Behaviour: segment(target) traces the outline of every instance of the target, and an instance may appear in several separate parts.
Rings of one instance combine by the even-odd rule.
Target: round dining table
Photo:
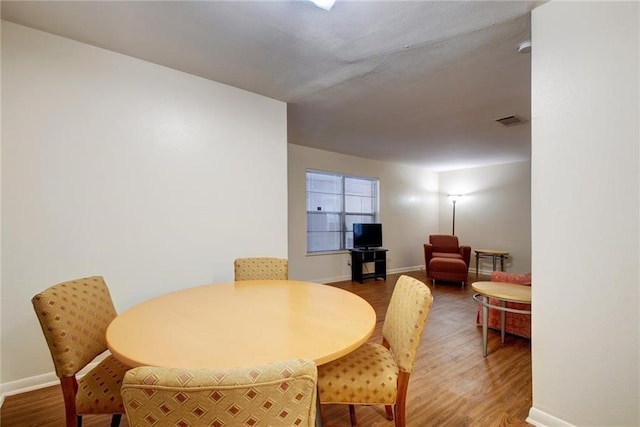
[[[156,297],[136,305],[117,316],[108,327],[106,334],[108,348],[115,357],[133,368],[142,365],[188,368],[226,368],[258,365],[286,359],[301,358],[313,360],[319,365],[332,361],[354,350],[370,338],[376,325],[376,315],[371,305],[355,294],[329,285],[289,280],[256,280],[207,285],[184,289]]]

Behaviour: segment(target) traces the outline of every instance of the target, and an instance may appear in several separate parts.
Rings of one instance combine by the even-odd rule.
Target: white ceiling
[[[518,43],[530,39],[530,11],[542,1],[338,1],[329,13],[305,1],[279,0],[275,1],[69,1],[1,1],[3,19],[166,66],[288,102],[288,142],[368,158],[413,164],[443,171],[530,159],[530,55],[517,53]],[[493,120],[516,113],[528,122],[506,128]]]

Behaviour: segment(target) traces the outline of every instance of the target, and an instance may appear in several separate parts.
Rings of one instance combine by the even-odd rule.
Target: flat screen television
[[[382,247],[382,227],[380,223],[353,223],[353,247],[363,249]]]

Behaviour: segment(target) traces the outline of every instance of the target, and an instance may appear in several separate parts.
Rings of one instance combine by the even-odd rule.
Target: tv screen
[[[353,226],[353,244],[354,248],[367,248],[382,247],[382,231],[381,224],[377,223],[355,223]]]

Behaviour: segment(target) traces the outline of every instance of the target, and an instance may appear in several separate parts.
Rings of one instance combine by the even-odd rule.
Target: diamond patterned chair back
[[[402,275],[398,280],[387,310],[383,326],[383,338],[386,340],[400,370],[408,373],[412,372],[418,349],[431,307],[433,298],[429,289],[425,284],[411,277]]]
[[[404,427],[406,416],[406,395],[410,377],[427,319],[432,305],[433,299],[430,289],[422,281],[403,275],[397,280],[383,323],[383,339],[381,344],[371,342],[367,342],[351,353],[331,362],[318,367],[318,387],[322,404],[348,404],[352,427],[356,425],[355,405],[385,405],[388,419],[395,419],[395,427]]]
[[[46,339],[55,367],[56,375],[60,378],[65,405],[67,427],[80,425],[82,414],[114,414],[112,426],[117,426],[124,411],[120,391],[123,375],[128,368],[112,356],[108,356],[99,363],[80,380],[76,380],[76,374],[107,349],[106,338],[106,329],[117,314],[108,289],[102,277],[94,276],[61,283],[48,288],[32,298],[32,303]]]
[[[125,376],[122,391],[127,417],[131,427],[162,426],[288,426],[315,426],[317,371],[314,361],[297,359],[253,367],[209,370],[151,367],[140,367],[130,370]]]
[[[257,258],[239,258],[234,261],[234,265],[235,281],[252,280],[288,280],[288,259],[268,257],[259,257]]]

